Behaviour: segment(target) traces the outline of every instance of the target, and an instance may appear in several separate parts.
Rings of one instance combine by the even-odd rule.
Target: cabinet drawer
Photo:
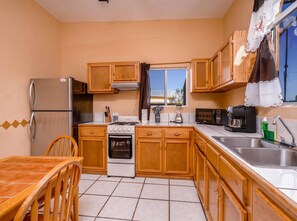
[[[137,137],[142,138],[161,138],[162,136],[162,130],[159,128],[140,128],[142,129],[137,129]]]
[[[223,157],[221,155],[219,163],[219,172],[222,178],[225,182],[230,188],[233,192],[243,204],[246,204],[247,200],[248,179],[235,168]]]
[[[219,152],[218,152],[211,146],[212,145],[206,144],[206,154],[207,158],[211,163],[216,170],[218,171],[219,167],[219,159],[220,155]]]
[[[99,136],[102,137],[106,135],[106,127],[82,127],[80,128],[79,129],[79,134],[80,136],[97,137]]]
[[[189,130],[181,129],[171,128],[167,129],[166,127],[165,134],[165,138],[184,138],[188,139],[190,136],[190,132]]]
[[[199,148],[202,152],[202,153],[206,154],[206,142],[197,132],[196,135],[196,142],[195,140],[196,144],[200,147]]]

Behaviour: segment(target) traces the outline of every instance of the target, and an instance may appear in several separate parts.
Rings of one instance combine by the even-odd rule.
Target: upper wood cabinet
[[[212,91],[224,91],[245,86],[248,81],[250,75],[255,61],[256,53],[246,53],[247,36],[247,32],[245,29],[240,31],[235,31],[230,37],[227,42],[225,42],[211,60],[211,74],[212,80],[211,85]]]
[[[191,63],[192,73],[192,88],[191,92],[208,92],[210,88],[209,77],[210,77],[209,74],[210,73],[209,68],[209,59],[193,59]]]
[[[211,60],[210,62],[211,68],[211,89],[215,88],[215,87],[219,86],[221,81],[220,80],[220,54],[216,54]]]
[[[139,62],[120,62],[114,64],[113,67],[112,76],[113,74],[112,80],[113,78],[113,82],[139,82],[140,80],[140,66]]]
[[[140,82],[140,62],[114,62],[112,63],[88,63],[88,89],[89,93],[116,93],[117,91],[110,86],[114,82]]]
[[[114,92],[111,87],[111,80],[112,80],[111,76],[112,72],[112,68],[111,64],[105,63],[99,63],[95,64],[88,64],[88,92],[91,93],[114,93]]]

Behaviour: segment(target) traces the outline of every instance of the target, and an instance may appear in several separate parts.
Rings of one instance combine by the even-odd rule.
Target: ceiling
[[[121,21],[150,20],[190,19],[211,18],[222,18],[234,0],[109,0],[109,3],[104,2],[100,2],[97,0],[35,0],[38,4],[55,17],[62,22],[98,22]]]

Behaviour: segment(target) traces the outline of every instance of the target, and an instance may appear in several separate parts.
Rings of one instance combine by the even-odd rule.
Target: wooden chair
[[[66,136],[61,136],[55,139],[50,145],[46,151],[45,155],[48,156],[62,156],[77,157],[78,155],[78,146],[76,142],[73,137],[64,135]]]
[[[73,160],[69,160],[58,165],[49,172],[35,187],[32,192],[23,203],[19,209],[13,221],[20,221],[27,220],[36,221],[40,220],[47,221],[66,221],[70,220],[70,217],[73,203],[77,197],[78,185],[80,179],[81,171],[81,164],[78,162]],[[39,213],[39,202],[41,198],[44,204],[44,211]]]

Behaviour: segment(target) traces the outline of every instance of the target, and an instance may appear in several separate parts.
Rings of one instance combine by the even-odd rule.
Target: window
[[[297,10],[296,10],[284,19],[282,21],[279,26],[280,27],[279,34],[279,76],[281,84],[282,90],[283,98],[285,102],[297,102],[297,64],[296,60],[297,56]],[[293,1],[285,1],[282,8],[282,12],[286,9],[291,5]]]
[[[150,69],[149,73],[150,77],[151,97],[150,101],[152,105],[175,105],[177,104],[186,105],[186,93],[187,88],[186,84],[187,80],[187,68],[157,68],[155,69]]]

